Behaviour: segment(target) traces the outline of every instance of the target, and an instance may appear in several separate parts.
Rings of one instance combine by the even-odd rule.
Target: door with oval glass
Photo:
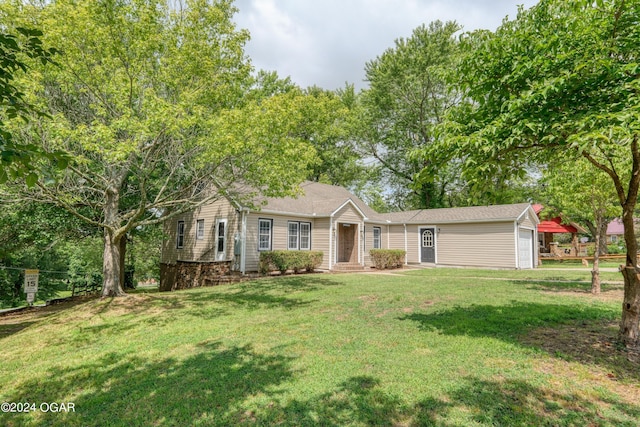
[[[421,261],[421,262],[426,263],[435,263],[435,228],[420,228],[419,232],[420,232]]]

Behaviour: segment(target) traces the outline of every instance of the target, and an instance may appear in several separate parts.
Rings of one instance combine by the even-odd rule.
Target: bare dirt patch
[[[602,292],[599,294],[595,295],[588,291],[576,289],[571,290],[561,291],[550,290],[542,292],[548,294],[579,297],[592,299],[597,301],[608,302],[619,302],[623,300],[624,291],[621,289],[616,289]]]

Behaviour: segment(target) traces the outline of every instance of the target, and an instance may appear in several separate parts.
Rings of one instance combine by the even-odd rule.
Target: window
[[[611,242],[613,243],[617,243],[618,239],[618,236],[616,235],[612,235],[611,238]]]
[[[216,242],[215,259],[218,261],[222,261],[226,259],[226,229],[227,219],[217,219],[216,222]]]
[[[311,246],[311,223],[305,222],[297,222],[289,221],[288,224],[288,246],[287,246],[289,250],[310,250]]]
[[[185,222],[183,221],[178,221],[177,224],[177,236],[176,247],[179,249],[184,247],[184,242]]]
[[[425,247],[433,247],[434,245],[433,232],[430,230],[425,230],[422,235],[422,246]]]
[[[380,249],[381,247],[381,228],[379,227],[373,227],[373,248],[376,249]]]
[[[199,219],[197,220],[196,233],[196,240],[202,240],[204,239],[205,231],[205,226],[204,219]]]
[[[311,223],[306,223],[300,222],[300,250],[311,250]]]
[[[295,250],[299,249],[299,222],[288,222],[288,250]]]
[[[271,250],[272,246],[272,228],[273,220],[269,219],[259,219],[258,230],[258,250],[261,251],[267,250]]]

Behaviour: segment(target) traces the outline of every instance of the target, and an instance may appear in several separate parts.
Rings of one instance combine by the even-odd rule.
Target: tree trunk
[[[593,267],[592,272],[591,293],[595,295],[600,294],[601,290],[601,284],[599,268],[599,260],[600,254],[599,247],[600,249],[601,236],[598,231],[595,235],[595,245],[594,254]],[[596,223],[598,224],[598,220]]]
[[[125,284],[125,262],[126,256],[127,238],[125,234],[120,240],[119,249],[120,247],[120,261],[119,278],[121,286],[124,288]]]
[[[608,254],[608,250],[606,238],[606,232],[608,223],[607,221],[603,219],[599,227],[599,233],[600,241],[599,245],[600,251],[599,250],[600,255],[606,255]]]
[[[123,289],[123,283],[120,278],[122,269],[121,260],[121,254],[120,241],[122,237],[115,236],[109,230],[105,229],[104,242],[103,267],[103,284],[102,297],[113,297],[126,295]]]
[[[623,206],[623,219],[625,243],[627,248],[626,263],[625,267],[622,272],[624,279],[624,294],[622,308],[622,317],[620,327],[620,333],[621,339],[626,346],[639,348],[640,344],[640,278],[638,274],[637,261],[637,244],[635,238],[633,214],[635,203],[635,199],[631,206]]]
[[[104,226],[103,278],[103,284],[102,297],[108,297],[125,296],[126,294],[123,289],[123,283],[121,276],[123,269],[123,264],[121,254],[121,241],[127,235],[118,232],[118,221],[119,195],[118,190],[112,187],[107,190],[105,194],[105,203],[103,208],[105,224],[114,225],[111,227]]]

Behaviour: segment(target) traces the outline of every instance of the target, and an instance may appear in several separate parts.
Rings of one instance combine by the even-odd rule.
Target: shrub
[[[407,252],[403,250],[387,249],[371,249],[370,252],[371,259],[375,268],[377,269],[400,268],[404,263],[405,256]]]
[[[304,270],[312,271],[321,265],[323,257],[323,253],[319,251],[298,251],[277,250],[273,251],[265,251],[260,253],[259,271],[263,274],[273,271],[280,271],[282,275],[288,270],[292,270],[297,273]]]

